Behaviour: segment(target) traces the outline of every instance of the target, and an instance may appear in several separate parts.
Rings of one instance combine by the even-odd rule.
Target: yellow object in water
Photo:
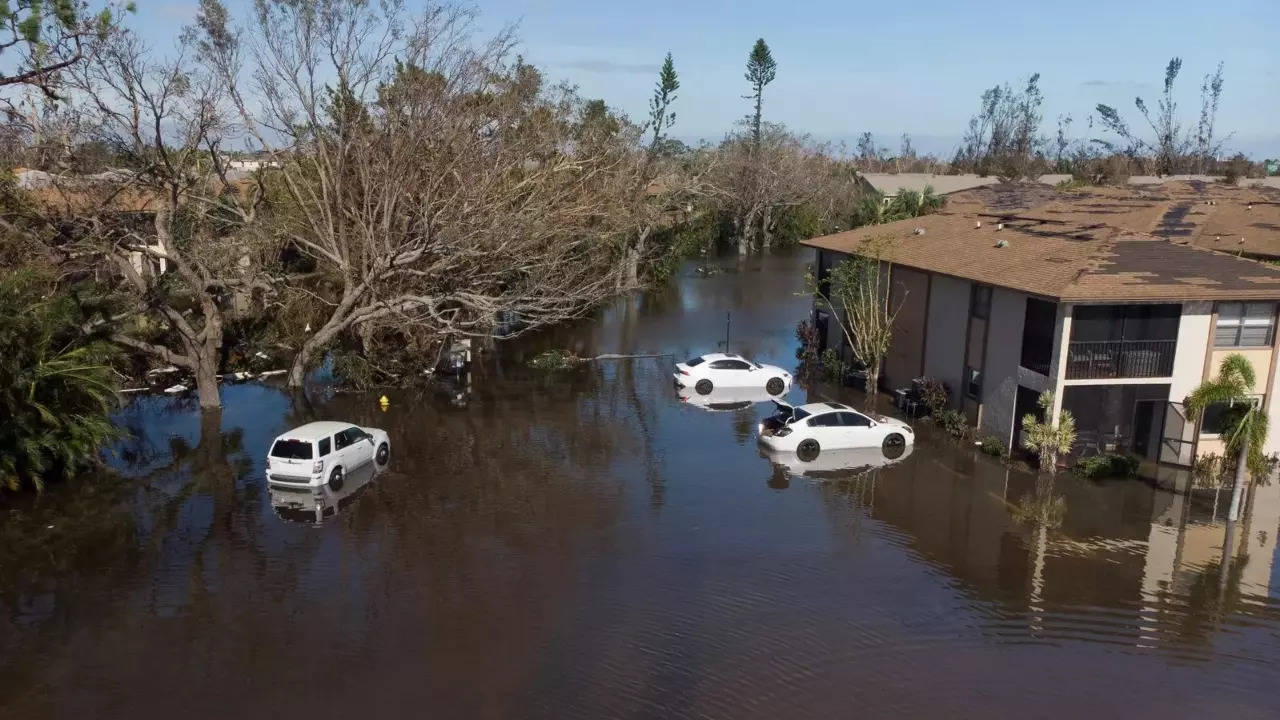
[[[380,397],[379,402],[381,409],[385,412],[389,406],[389,399],[384,395]]]

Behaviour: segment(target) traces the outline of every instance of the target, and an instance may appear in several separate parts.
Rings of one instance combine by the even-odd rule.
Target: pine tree
[[[650,124],[653,136],[650,146],[650,153],[658,152],[664,138],[663,132],[668,129],[674,124],[677,115],[669,109],[676,99],[675,93],[680,86],[674,66],[672,55],[668,52],[663,63],[650,105]]]
[[[768,46],[763,38],[758,38],[749,55],[745,77],[752,86],[753,92],[747,99],[754,99],[754,114],[751,118],[754,145],[758,149],[761,139],[762,95],[764,87],[775,79],[777,65]]]

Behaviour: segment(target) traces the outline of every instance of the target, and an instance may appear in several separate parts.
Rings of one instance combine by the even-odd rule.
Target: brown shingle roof
[[[1066,196],[1030,209],[993,210],[979,198],[960,198],[941,213],[807,240],[807,246],[850,253],[872,238],[886,238],[885,259],[903,265],[1067,301],[1141,301],[1212,300],[1242,298],[1280,299],[1280,268],[1227,254],[1157,237],[1151,231],[1170,220],[1167,215],[1182,189],[1159,186],[1153,189],[1104,190]],[[1003,220],[1004,230],[995,228]]]

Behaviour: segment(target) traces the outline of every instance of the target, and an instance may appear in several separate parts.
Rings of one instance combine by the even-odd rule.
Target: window
[[[714,369],[729,370],[745,370],[750,369],[750,365],[744,361],[728,359],[713,361],[709,366]]]
[[[839,417],[840,413],[827,413],[813,417],[808,421],[808,425],[812,427],[837,427],[841,425]]]
[[[1275,303],[1220,303],[1218,307],[1218,316],[1215,331],[1215,347],[1263,347],[1270,346],[1274,340],[1275,320]]]
[[[967,366],[965,367],[965,390],[967,395],[975,399],[981,399],[982,385],[982,374],[980,370]]]
[[[992,290],[990,286],[975,284],[971,286],[971,305],[970,312],[973,317],[985,319],[989,317],[990,313]]]
[[[1026,302],[1022,342],[1020,366],[1047,376],[1050,368],[1056,327],[1057,305],[1053,303],[1028,297]]]
[[[840,425],[847,427],[869,427],[871,423],[870,419],[858,413],[852,412],[842,412],[838,414],[840,421]]]
[[[809,412],[799,408],[795,408],[792,414],[793,422],[798,422],[811,415]]]
[[[698,365],[704,362],[704,360],[701,356],[688,360],[685,364],[686,366],[693,367]]]
[[[1242,404],[1217,404],[1206,407],[1204,411],[1201,430],[1204,435],[1220,435],[1224,429],[1231,425],[1235,418],[1247,409],[1248,405]],[[1249,398],[1249,404],[1256,406],[1261,402],[1261,396]]]
[[[274,444],[270,453],[272,457],[297,460],[306,460],[312,458],[312,443],[301,440],[277,440]]]
[[[331,451],[331,439],[326,437],[320,440],[318,444],[319,448],[318,457],[322,458],[328,455]]]
[[[355,443],[363,437],[363,432],[357,428],[350,428],[334,435],[335,449],[343,449]]]

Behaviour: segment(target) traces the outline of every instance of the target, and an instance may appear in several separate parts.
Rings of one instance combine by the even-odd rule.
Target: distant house
[[[1066,408],[1076,416],[1082,451],[1126,450],[1153,460],[1189,466],[1196,452],[1222,452],[1215,412],[1208,412],[1202,425],[1185,413],[1181,402],[1196,385],[1216,372],[1220,359],[1231,351],[1246,354],[1259,376],[1258,399],[1274,418],[1265,451],[1280,452],[1280,394],[1277,390],[1276,327],[1280,288],[1280,267],[1209,249],[1184,235],[1160,236],[1160,229],[1181,223],[1180,202],[1195,188],[1165,186],[1070,195],[1056,193],[1049,202],[1036,190],[1022,204],[990,187],[955,195],[943,213],[816,238],[803,243],[816,249],[818,279],[869,238],[887,238],[893,303],[903,303],[882,378],[888,388],[903,387],[919,375],[940,378],[952,388],[954,405],[982,430],[1015,446],[1020,443],[1020,417],[1034,411],[1041,391],[1055,391],[1054,417]],[[846,352],[829,309],[818,304],[814,314],[827,343]],[[1280,246],[1280,227],[1266,237]]]

